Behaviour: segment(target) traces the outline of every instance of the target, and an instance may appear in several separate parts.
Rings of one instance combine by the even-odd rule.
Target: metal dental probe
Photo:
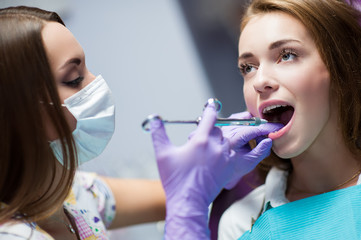
[[[258,117],[252,117],[254,118],[246,119],[222,118],[217,118],[216,121],[215,126],[259,126],[260,124],[264,124],[268,122],[267,120],[262,119]],[[148,131],[150,130],[149,125],[148,127],[150,121],[154,119],[159,119],[165,124],[194,124],[198,125],[201,119],[201,117],[200,117],[196,120],[164,120],[158,115],[150,115],[142,122],[142,127],[144,131]]]

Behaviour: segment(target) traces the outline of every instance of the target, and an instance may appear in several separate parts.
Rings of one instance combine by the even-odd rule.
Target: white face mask
[[[110,140],[114,132],[115,122],[115,108],[114,103],[111,97],[111,92],[102,76],[99,75],[98,77],[81,90],[65,100],[64,104],[76,119],[77,121],[76,129],[72,133],[74,138],[77,152],[78,161],[79,165],[100,155]],[[64,165],[63,157],[61,147],[61,143],[58,139],[49,143],[56,157],[60,163]]]

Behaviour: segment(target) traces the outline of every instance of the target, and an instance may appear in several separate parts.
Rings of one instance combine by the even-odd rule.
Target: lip
[[[277,139],[281,137],[290,130],[291,127],[293,123],[295,115],[295,112],[292,117],[288,123],[284,127],[279,130],[271,133],[267,136],[273,140]],[[264,102],[259,106],[258,110],[261,117],[264,118],[263,113],[263,109],[269,106],[276,105],[287,105],[293,107],[295,110],[295,107],[291,104],[288,102],[280,100],[270,100],[265,102]]]

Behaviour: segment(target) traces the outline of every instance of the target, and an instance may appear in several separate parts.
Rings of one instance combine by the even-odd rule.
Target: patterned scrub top
[[[73,187],[71,192],[64,203],[64,207],[75,221],[79,235],[81,240],[93,240],[97,239],[104,240],[109,239],[106,229],[111,223],[115,216],[115,200],[109,187],[94,173],[82,172],[78,171],[75,176]],[[19,221],[16,223],[7,223],[0,225],[0,240],[4,239],[9,240],[21,240],[25,239],[30,240],[55,240],[35,223],[28,223]]]

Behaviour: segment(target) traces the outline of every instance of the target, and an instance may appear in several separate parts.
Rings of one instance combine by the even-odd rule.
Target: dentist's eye
[[[283,49],[280,53],[279,57],[278,58],[277,63],[283,62],[287,62],[295,60],[298,56],[295,52],[294,50],[290,49]]]
[[[79,86],[80,84],[84,79],[84,77],[81,77],[81,76],[71,81],[64,82],[62,83],[70,87],[75,88]]]
[[[239,67],[240,71],[243,76],[248,74],[256,70],[256,67],[252,65],[246,64],[241,64]]]

